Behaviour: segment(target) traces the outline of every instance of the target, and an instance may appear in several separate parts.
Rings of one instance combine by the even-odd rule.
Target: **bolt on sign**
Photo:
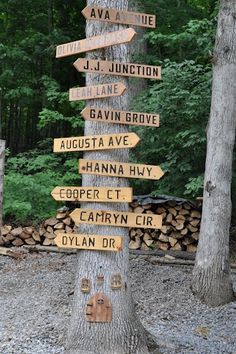
[[[54,145],[53,152],[70,152],[81,151],[104,150],[108,150],[122,148],[133,148],[139,143],[140,139],[135,133],[120,133],[122,134],[99,135],[91,136],[87,136],[67,138],[62,138],[54,139]]]
[[[156,17],[157,16],[143,13],[139,13],[127,11],[121,11],[116,9],[112,9],[96,7],[86,6],[82,11],[82,13],[87,20],[95,20],[109,22],[113,23],[133,25],[150,28],[156,28]]]
[[[87,201],[94,202],[132,202],[133,193],[131,188],[126,187],[124,188],[94,187],[55,187],[51,193],[53,198],[58,201],[72,201],[89,202]]]
[[[155,114],[144,113],[132,112],[116,110],[105,109],[86,107],[81,113],[85,120],[102,122],[107,123],[125,124],[129,125],[142,126],[159,127],[159,115]]]
[[[106,236],[98,235],[76,234],[72,234],[66,233],[68,234],[59,233],[54,240],[56,244],[59,248],[76,249],[90,250],[113,251],[118,251],[122,250],[122,236]]]
[[[81,72],[86,72],[106,74],[110,75],[134,77],[153,79],[160,80],[161,78],[161,66],[154,66],[138,64],[126,63],[102,60],[91,60],[80,58],[75,61],[73,65],[74,65],[77,70]]]
[[[110,84],[106,84],[90,86],[85,87],[71,88],[69,91],[69,101],[76,101],[94,99],[109,97],[121,96],[126,90],[126,86],[122,83],[114,83]]]
[[[79,173],[83,174],[98,175],[117,177],[138,178],[147,179],[158,180],[165,174],[159,166],[147,165],[128,163],[112,162],[108,161],[94,160],[79,159]]]
[[[136,34],[135,30],[132,27],[127,29],[121,30],[113,32],[109,32],[105,34],[88,38],[86,39],[75,41],[59,45],[56,48],[56,58],[59,58],[77,54],[111,46],[130,42]]]
[[[103,210],[92,210],[77,208],[70,215],[73,220],[77,226],[81,224],[89,224],[110,226],[121,227],[134,227],[143,228],[160,229],[162,226],[162,215],[144,214],[132,213],[122,212],[118,212]]]

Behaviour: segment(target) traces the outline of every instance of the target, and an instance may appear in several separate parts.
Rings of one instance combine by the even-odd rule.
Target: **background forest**
[[[4,215],[21,221],[30,220],[36,222],[54,213],[59,204],[49,195],[55,186],[79,186],[81,179],[77,171],[79,153],[57,155],[52,152],[53,138],[83,135],[83,118],[79,115],[84,103],[72,103],[68,101],[68,88],[75,86],[84,85],[84,76],[78,73],[72,64],[76,57],[64,58],[60,60],[55,60],[55,45],[85,38],[85,20],[80,12],[86,5],[86,1],[72,0],[68,2],[60,0],[1,0],[0,8],[0,135],[7,143],[7,151],[4,200]],[[216,26],[217,0],[144,0],[141,9],[146,12],[157,15],[157,28],[146,32],[144,39],[147,44],[147,54],[135,58],[136,62],[162,66],[162,82],[148,81],[144,90],[133,100],[131,109],[139,111],[158,113],[161,118],[161,128],[135,128],[143,143],[132,152],[131,159],[135,162],[160,165],[166,173],[165,177],[156,183],[132,181],[135,194],[166,194],[185,197],[191,199],[201,195],[205,162],[206,128],[210,110],[212,67],[212,55]]]

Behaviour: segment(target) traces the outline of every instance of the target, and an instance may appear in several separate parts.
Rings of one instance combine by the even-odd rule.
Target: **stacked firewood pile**
[[[130,241],[129,245],[130,249],[154,250],[159,249],[164,251],[171,250],[195,252],[197,248],[201,217],[201,213],[199,209],[195,204],[183,199],[173,198],[163,196],[160,198],[140,197],[134,198],[134,200],[130,205],[130,210],[135,213],[160,214],[163,216],[163,225],[161,230],[147,229],[130,229]],[[12,246],[32,245],[40,244],[44,246],[49,246],[54,245],[54,238],[60,233],[71,233],[75,232],[75,226],[69,215],[72,211],[67,208],[58,209],[57,215],[46,220],[38,227],[31,226],[23,227],[21,226],[15,227],[8,225],[4,225],[1,230],[0,242],[0,246]]]
[[[163,225],[161,230],[143,229],[130,229],[130,235],[131,240],[128,246],[132,249],[141,249],[145,250],[152,249],[159,249],[165,251],[170,250],[196,252],[199,236],[201,217],[201,210],[194,204],[182,199],[157,199],[158,203],[154,203],[152,198],[150,203],[145,204],[147,200],[138,199],[130,205],[134,213],[158,214],[163,216]]]
[[[69,216],[70,212],[67,208],[63,208],[58,210],[56,217],[52,217],[46,220],[38,227],[31,226],[25,227],[20,226],[15,228],[9,225],[4,225],[1,230],[0,246],[13,244],[11,245],[15,246],[30,245],[32,246],[38,244],[45,246],[49,246],[54,245],[54,238],[60,233],[71,233],[75,231],[75,228],[73,222]]]

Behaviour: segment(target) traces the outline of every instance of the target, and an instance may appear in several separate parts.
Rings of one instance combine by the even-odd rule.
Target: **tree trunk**
[[[3,189],[4,175],[5,157],[5,140],[1,140],[0,138],[0,230],[1,230],[2,222],[3,200]],[[0,237],[1,235],[1,231],[0,232]]]
[[[129,256],[128,243],[129,237],[127,228],[107,227],[92,225],[81,225],[80,232],[103,235],[119,235],[123,237],[123,250],[119,252],[78,251],[78,260],[76,284],[70,329],[69,327],[66,354],[72,354],[141,354],[148,353],[144,331],[135,313],[131,293],[129,274]],[[110,300],[112,305],[112,323],[90,323],[85,320],[85,309],[88,301],[95,293],[103,292]],[[125,62],[129,62],[129,45],[119,45],[86,54],[89,59],[114,60]],[[85,126],[85,135],[109,134],[128,132],[127,126],[92,122],[86,121]],[[83,186],[128,187],[127,179],[88,175],[83,175]],[[87,159],[127,162],[129,155],[128,149],[104,151],[105,152],[87,152],[83,155]],[[95,107],[125,110],[129,108],[129,94],[125,93],[122,97],[89,101],[89,106]],[[87,37],[98,35],[124,28],[120,25],[113,25],[102,22],[87,21]],[[86,85],[92,85],[115,82],[123,82],[128,88],[128,80],[120,77],[92,74],[86,74]],[[121,211],[128,211],[128,203],[83,203],[82,208]],[[124,10],[128,8],[128,0],[87,0],[87,5],[116,8]],[[111,276],[115,274],[120,274],[124,286],[119,290],[111,290]],[[80,290],[80,283],[82,278],[88,278],[91,282],[91,294],[82,294]],[[97,281],[97,276],[104,276],[104,281],[101,286]]]
[[[231,195],[232,161],[235,136],[236,118],[236,5],[235,0],[222,0],[219,15],[214,58],[212,103],[207,135],[207,153],[204,186],[204,197],[203,210],[199,243],[195,265],[193,273],[192,288],[193,292],[204,302],[211,306],[217,306],[231,301],[234,297],[231,280],[229,262],[229,232],[231,217]]]

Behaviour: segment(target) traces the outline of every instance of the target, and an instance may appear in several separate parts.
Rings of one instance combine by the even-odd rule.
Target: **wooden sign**
[[[91,289],[91,282],[90,280],[86,278],[82,278],[81,281],[81,292],[85,293],[89,293]]]
[[[79,159],[79,173],[84,174],[98,175],[118,177],[137,178],[158,180],[165,174],[159,166],[147,165],[128,163],[114,162],[97,160],[93,160]]]
[[[97,293],[89,300],[86,306],[86,319],[88,322],[103,323],[111,322],[112,320],[112,308],[111,303],[108,297],[102,293]]]
[[[110,226],[123,227],[134,227],[143,228],[160,229],[162,226],[162,215],[146,214],[129,213],[125,212],[119,212],[103,210],[89,210],[85,209],[77,208],[70,215],[76,225],[83,224],[89,224]]]
[[[106,84],[98,85],[83,87],[73,88],[69,90],[69,100],[72,101],[88,100],[93,99],[111,97],[120,96],[125,92],[127,88],[126,87],[123,83],[113,83],[109,84]]]
[[[94,202],[132,202],[133,195],[132,188],[124,187],[126,188],[122,188],[116,187],[118,188],[100,187],[55,187],[51,194],[53,198],[58,201],[72,201],[89,202],[87,201]]]
[[[76,137],[68,138],[64,138],[54,139],[54,145],[53,152],[69,152],[84,151],[107,150],[125,148],[133,148],[139,143],[140,139],[135,133],[122,133],[118,134],[101,135],[89,136]]]
[[[105,109],[86,107],[81,113],[85,120],[103,122],[109,123],[124,124],[138,126],[142,126],[159,127],[159,115],[146,113],[141,113],[124,111],[116,110]]]
[[[109,251],[120,251],[122,248],[122,236],[110,236],[94,235],[67,233],[68,234],[59,233],[54,240],[56,244],[59,248],[76,249],[96,250]]]
[[[156,28],[156,16],[148,14],[127,11],[123,11],[116,9],[114,9],[95,7],[88,6],[83,9],[82,13],[87,20],[95,20],[108,22],[112,23],[125,24],[133,25],[150,28]]]
[[[109,32],[105,34],[92,37],[85,39],[62,44],[56,47],[56,58],[60,58],[81,53],[91,51],[98,49],[129,42],[133,39],[136,34],[135,30],[131,28],[126,29],[113,32]]]
[[[116,274],[112,276],[111,281],[111,289],[114,290],[118,290],[122,288],[122,279],[120,274]]]
[[[73,64],[77,70],[81,72],[88,72],[104,74],[113,75],[144,78],[160,80],[161,78],[161,66],[154,66],[138,64],[124,63],[111,61],[91,60],[86,59],[82,58],[77,59]]]

